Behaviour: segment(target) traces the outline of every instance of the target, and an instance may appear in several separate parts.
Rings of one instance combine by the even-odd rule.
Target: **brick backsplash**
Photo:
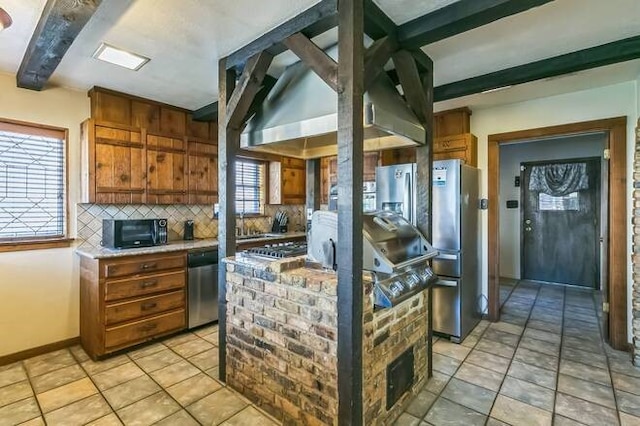
[[[128,219],[151,218],[164,218],[168,219],[169,240],[182,239],[184,221],[191,219],[195,221],[195,238],[216,238],[218,233],[218,221],[213,216],[212,205],[154,205],[132,204],[123,205],[109,204],[78,204],[77,229],[78,238],[81,247],[100,247],[102,236],[102,220],[106,218]],[[259,232],[270,232],[273,218],[278,211],[285,212],[289,218],[289,231],[305,231],[304,213],[304,205],[266,205],[265,210],[265,215],[257,217],[248,217],[243,220],[246,231]]]

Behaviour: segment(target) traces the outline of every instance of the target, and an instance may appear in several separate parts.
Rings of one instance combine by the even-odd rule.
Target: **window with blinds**
[[[264,192],[265,186],[265,167],[264,163],[243,160],[245,161],[236,161],[236,211],[239,215],[240,213],[249,214],[262,214],[265,198]]]
[[[62,130],[44,128],[0,121],[0,242],[60,238],[65,237],[65,208],[66,204],[65,187],[65,149],[66,133]]]

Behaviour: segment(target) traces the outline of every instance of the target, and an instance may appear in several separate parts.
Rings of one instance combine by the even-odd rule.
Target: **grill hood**
[[[286,69],[254,116],[250,119],[241,136],[241,148],[246,149],[308,159],[337,154],[337,94],[308,67],[303,61],[299,61]],[[425,130],[399,94],[390,78],[383,71],[364,95],[364,151],[370,151],[416,145],[425,143]],[[325,51],[332,58],[337,59],[337,45]]]

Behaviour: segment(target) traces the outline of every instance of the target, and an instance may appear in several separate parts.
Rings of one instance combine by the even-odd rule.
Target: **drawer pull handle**
[[[140,331],[143,332],[148,332],[154,330],[159,325],[156,323],[149,323],[151,324],[147,324],[140,327]]]
[[[149,281],[141,283],[140,286],[143,290],[144,289],[155,286],[159,283],[158,282],[157,280],[152,280],[154,281]]]
[[[156,263],[151,263],[149,264],[145,263],[140,266],[140,269],[145,270],[154,269],[158,266],[157,265]]]
[[[144,311],[152,309],[156,307],[157,307],[157,303],[153,302],[146,302],[148,303],[143,303],[141,306],[141,310]]]

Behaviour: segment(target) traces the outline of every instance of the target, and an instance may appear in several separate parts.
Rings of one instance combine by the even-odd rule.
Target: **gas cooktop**
[[[280,243],[268,244],[263,246],[250,248],[246,250],[246,253],[251,255],[273,259],[277,259],[307,255],[307,244],[298,242],[288,242],[286,243]]]

